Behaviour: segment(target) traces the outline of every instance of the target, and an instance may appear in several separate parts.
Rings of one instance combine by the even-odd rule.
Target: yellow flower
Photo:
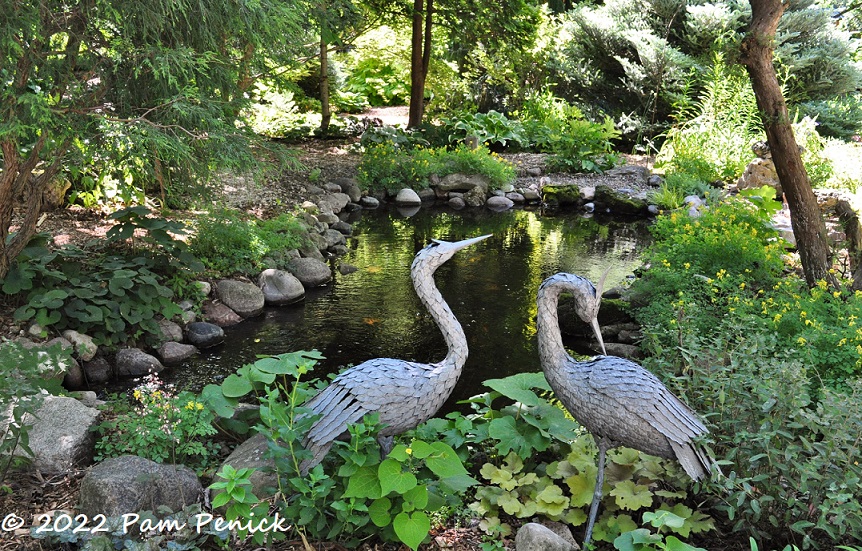
[[[405,453],[408,455],[412,455],[412,448],[409,448],[409,447],[405,449]]]
[[[685,264],[684,262],[684,267],[686,270],[690,268],[690,263],[686,262]]]
[[[743,281],[741,284],[740,282],[739,288],[744,290],[745,288],[745,284]]]
[[[797,340],[797,343],[800,345],[805,345],[807,341],[806,340],[805,338],[800,336]]]

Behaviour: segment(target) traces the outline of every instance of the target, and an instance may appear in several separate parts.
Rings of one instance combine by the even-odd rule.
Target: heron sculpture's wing
[[[377,358],[358,365],[346,371],[334,379],[332,383],[303,405],[319,416],[304,439],[304,446],[314,454],[314,458],[302,464],[305,472],[321,461],[335,440],[345,433],[349,424],[359,422],[367,414],[378,411],[381,424],[387,425],[380,433],[395,433],[411,428],[425,419],[417,419],[416,409],[425,400],[430,401],[428,387],[431,382],[426,374],[428,365],[387,358]]]
[[[627,446],[643,450],[652,454],[667,457],[676,457],[689,475],[696,480],[706,475],[714,462],[703,448],[693,443],[693,439],[709,432],[694,412],[665,387],[660,380],[637,363],[619,357],[599,357],[585,380],[594,395],[591,400],[602,403],[607,416],[597,433]]]

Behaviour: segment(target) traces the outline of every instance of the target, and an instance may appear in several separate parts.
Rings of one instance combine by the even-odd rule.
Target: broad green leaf
[[[409,448],[405,445],[401,444],[397,444],[392,450],[387,457],[402,462],[406,462],[411,455],[406,452]]]
[[[435,448],[430,444],[421,440],[415,439],[411,444],[409,448],[413,456],[418,459],[424,459],[435,453]]]
[[[368,508],[368,512],[371,520],[376,526],[381,527],[388,526],[392,521],[390,512],[391,502],[388,498],[383,497],[373,501]]]
[[[528,457],[537,451],[544,451],[551,441],[543,438],[535,428],[527,426],[522,426],[525,430],[521,432],[514,418],[510,416],[494,419],[489,425],[489,435],[500,442],[495,446],[501,454],[507,454],[511,451],[515,451],[522,458]]]
[[[523,373],[500,379],[491,379],[484,382],[485,385],[507,397],[528,406],[538,406],[543,400],[531,389],[536,388],[546,391],[550,391],[551,389],[542,373]]]
[[[435,442],[430,445],[432,453],[425,458],[426,466],[436,475],[441,478],[446,478],[455,476],[468,474],[468,472],[452,447],[442,442]]]
[[[509,515],[516,515],[521,511],[522,505],[517,495],[507,491],[502,494],[498,497],[497,504],[500,507]]]
[[[401,463],[393,459],[385,459],[378,467],[377,472],[382,495],[386,495],[393,491],[399,494],[403,494],[417,486],[417,479],[411,472],[404,472]]]
[[[452,493],[459,494],[464,493],[469,488],[480,483],[470,475],[458,475],[441,479],[440,483]]]
[[[570,502],[568,497],[564,496],[561,488],[552,484],[547,486],[534,497],[538,507],[538,511],[555,517],[561,515],[569,505]]]
[[[570,501],[572,507],[580,507],[592,503],[596,480],[595,476],[589,476],[584,473],[568,477],[565,481],[570,491]]]
[[[681,528],[685,521],[685,519],[667,510],[660,510],[653,512],[645,512],[643,515],[643,522],[651,524],[654,528],[659,528],[666,526],[673,528]]]
[[[647,486],[635,484],[632,480],[628,480],[616,484],[609,494],[616,498],[616,504],[624,509],[635,510],[651,506],[653,501],[653,495]]]
[[[706,551],[705,549],[697,547],[692,546],[679,540],[679,539],[674,536],[667,536],[665,539],[665,547],[666,551]]]
[[[409,514],[403,512],[398,514],[392,523],[395,533],[402,542],[415,551],[428,534],[430,527],[430,520],[425,512],[419,511],[415,511]]]
[[[200,397],[203,402],[219,416],[225,418],[229,418],[233,416],[238,400],[226,398],[220,385],[210,384],[203,388]]]
[[[230,374],[223,382],[221,387],[225,397],[232,398],[237,398],[245,395],[252,391],[253,387],[251,383],[248,379],[239,376],[235,374]]]
[[[344,494],[345,498],[351,497],[377,499],[383,497],[377,468],[373,466],[367,466],[360,469],[349,479],[348,486]]]
[[[412,504],[415,509],[421,510],[425,510],[428,503],[428,490],[426,485],[418,485],[403,494],[403,499],[408,503]]]

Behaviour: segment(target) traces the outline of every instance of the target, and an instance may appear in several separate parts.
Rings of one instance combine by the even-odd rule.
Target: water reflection
[[[459,252],[436,272],[437,285],[465,330],[471,351],[460,381],[445,409],[451,409],[454,402],[483,391],[482,380],[540,369],[535,340],[535,294],[542,279],[559,271],[575,272],[595,280],[610,266],[607,287],[617,284],[639,264],[639,255],[649,240],[644,221],[624,221],[568,215],[548,216],[524,210],[494,213],[479,209],[456,212],[447,209],[425,208],[408,219],[395,210],[361,211],[353,216],[354,234],[348,241],[349,254],[338,261],[355,265],[359,270],[345,276],[333,270],[334,280],[329,286],[308,292],[304,302],[286,307],[268,309],[264,315],[226,330],[226,343],[197,357],[174,371],[173,383],[196,390],[231,373],[260,354],[274,354],[315,347],[327,357],[315,373],[320,376],[375,357],[394,357],[426,363],[440,360],[446,354],[443,338],[413,291],[409,270],[413,256],[433,238],[453,241],[493,233],[493,237]]]

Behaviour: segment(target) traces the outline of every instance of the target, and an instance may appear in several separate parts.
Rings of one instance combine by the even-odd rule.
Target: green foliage
[[[219,210],[199,219],[193,236],[190,241],[190,251],[210,270],[226,275],[237,273],[252,273],[265,267],[264,261],[268,255],[272,255],[301,246],[304,232],[300,223],[294,216],[287,214],[264,220],[256,218],[246,217],[236,212],[227,210]]]
[[[56,393],[60,391],[61,374],[71,367],[73,361],[69,352],[57,344],[47,348],[27,348],[15,342],[0,341],[0,365],[4,366],[3,375],[0,379],[0,411],[4,412],[0,427],[0,490],[9,470],[21,459],[21,455],[12,455],[18,450],[29,456],[34,455],[29,447],[29,430],[32,426],[27,423],[42,404],[43,399],[42,390],[49,390]]]
[[[354,94],[357,99],[373,106],[400,105],[406,104],[410,94],[410,52],[409,48],[410,40],[409,32],[405,32],[401,27],[392,28],[384,26],[372,30],[359,37],[348,52],[335,54],[334,59],[341,64],[346,75],[344,85],[340,87],[340,93]]]
[[[91,336],[97,344],[113,345],[143,336],[155,340],[160,334],[156,321],[158,315],[169,319],[182,311],[172,300],[174,292],[164,285],[159,275],[153,271],[154,262],[146,257],[125,258],[121,256],[95,253],[73,248],[62,248],[52,252],[37,242],[24,250],[3,282],[3,293],[19,296],[24,304],[15,311],[14,318],[20,321],[33,321],[45,328],[52,327],[58,330],[73,329]]]
[[[684,198],[690,195],[701,195],[705,193],[709,187],[707,183],[693,175],[683,172],[674,172],[667,175],[661,183],[658,190],[651,191],[649,195],[650,201],[664,209],[674,210],[682,207]]]
[[[493,188],[498,188],[514,180],[515,176],[514,168],[495,153],[491,153],[483,147],[473,149],[462,145],[450,150],[446,148],[433,149],[418,145],[412,148],[400,147],[390,142],[372,143],[366,148],[358,169],[358,181],[369,190],[385,190],[391,193],[406,187],[417,189],[427,188],[432,173],[442,177],[454,173],[479,174],[486,176]]]
[[[647,254],[652,265],[632,287],[636,315],[645,335],[644,346],[652,353],[644,362],[645,367],[664,376],[671,390],[683,394],[696,411],[707,412],[717,438],[716,455],[724,460],[726,477],[715,490],[712,507],[725,513],[733,531],[746,533],[773,548],[794,544],[803,549],[828,548],[853,542],[862,525],[862,510],[853,499],[862,475],[857,459],[862,412],[859,406],[862,341],[858,329],[862,294],[833,289],[822,281],[809,290],[800,278],[781,275],[780,246],[773,240],[774,234],[760,227],[757,211],[740,200],[709,208],[696,220],[675,212],[660,217],[656,225],[656,242]]]
[[[605,118],[603,123],[598,124],[583,120],[569,120],[561,129],[559,134],[551,138],[550,148],[554,155],[548,161],[549,168],[570,172],[595,172],[600,173],[615,166],[619,158],[615,153],[611,140],[618,138],[620,134],[610,118]]]
[[[828,99],[816,101],[805,102],[797,106],[799,112],[817,121],[819,133],[825,136],[849,140],[856,136],[862,135],[862,98],[858,93],[853,95],[846,95]]]
[[[230,414],[240,398],[254,392],[260,400],[260,424],[254,428],[266,435],[278,476],[279,492],[293,497],[282,505],[283,517],[294,519],[297,530],[305,537],[341,541],[350,546],[372,535],[378,535],[385,541],[399,541],[414,549],[427,538],[431,525],[430,513],[448,502],[457,502],[457,496],[476,483],[468,474],[455,450],[446,443],[407,437],[385,458],[381,458],[375,437],[380,427],[375,414],[349,428],[350,442],[335,441],[333,461],[318,465],[305,476],[300,476],[300,463],[311,454],[302,448],[301,441],[315,419],[302,404],[315,393],[315,386],[301,380],[322,356],[316,352],[296,352],[279,356],[262,358],[227,378],[220,386],[210,385],[203,391],[203,399],[222,415]],[[239,517],[250,516],[254,505],[243,493],[236,490],[241,474],[237,472],[229,475],[237,481],[232,490],[240,497],[221,497],[220,502],[237,504],[233,512]],[[227,490],[227,481],[218,483],[220,488]],[[256,540],[263,540],[263,534],[255,534]]]
[[[487,146],[497,146],[506,147],[510,142],[518,146],[525,147],[529,143],[523,127],[519,121],[507,118],[504,114],[492,110],[486,113],[464,114],[455,118],[443,119],[442,124],[449,132],[449,142],[464,142],[470,136],[477,138],[478,142]]]
[[[148,252],[159,264],[178,270],[200,271],[203,266],[188,250],[188,245],[176,236],[182,237],[188,234],[187,227],[180,222],[172,221],[157,217],[150,216],[151,212],[146,206],[135,206],[115,211],[108,218],[117,222],[106,234],[106,243],[111,244],[129,244],[135,252]]]
[[[131,410],[117,412],[116,418],[101,423],[98,427],[100,438],[96,444],[97,460],[126,455],[137,455],[159,463],[185,464],[196,468],[200,471],[205,470],[216,459],[220,447],[209,440],[217,432],[213,425],[214,415],[194,394],[185,391],[175,395],[154,375],[149,375],[133,391],[134,404]]]
[[[480,526],[487,534],[508,535],[513,531],[507,518],[521,519],[538,516],[576,526],[586,522],[588,507],[592,500],[597,470],[597,451],[591,436],[578,426],[559,405],[549,401],[550,388],[542,373],[524,373],[501,379],[488,380],[485,384],[494,390],[469,400],[475,412],[467,416],[455,412],[442,419],[432,419],[415,431],[426,438],[435,433],[463,456],[481,457],[484,463],[475,467],[486,482],[475,490],[475,501],[468,507],[481,517]],[[683,537],[713,528],[713,520],[677,501],[687,495],[684,491],[671,491],[669,485],[681,485],[684,476],[679,469],[631,449],[620,448],[609,453],[603,514],[596,525],[595,536],[598,541],[612,542],[619,534],[638,528],[628,511],[653,511],[661,515],[676,515],[683,521],[671,529]],[[493,403],[502,399],[511,403],[498,408]]]
[[[675,117],[682,122],[670,130],[656,160],[656,165],[668,167],[673,171],[690,173],[707,182],[731,180],[740,176],[749,162],[755,157],[749,146],[762,137],[761,124],[754,96],[746,74],[739,66],[728,67],[721,55],[715,55],[709,71],[703,79],[703,90],[695,102],[683,98],[678,102]]]

